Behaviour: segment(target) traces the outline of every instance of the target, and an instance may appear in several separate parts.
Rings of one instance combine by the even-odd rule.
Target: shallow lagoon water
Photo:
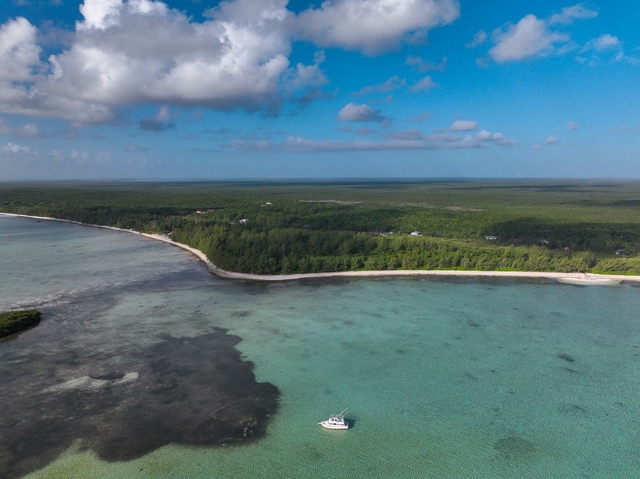
[[[0,219],[0,259],[5,273],[0,280],[0,308],[36,305],[48,314],[42,324],[9,344],[12,349],[54,340],[59,327],[73,332],[71,349],[98,348],[114,362],[124,349],[152,347],[161,332],[184,338],[199,338],[218,326],[243,339],[236,347],[254,364],[257,381],[274,384],[281,392],[280,406],[261,440],[245,445],[202,447],[170,445],[131,461],[106,463],[77,443],[30,477],[141,477],[264,477],[589,478],[628,478],[640,475],[640,287],[579,287],[544,281],[461,279],[362,279],[263,284],[222,280],[212,276],[186,252],[133,235],[77,226],[19,219]],[[347,432],[323,431],[314,423],[347,406],[354,427]],[[59,365],[69,378],[81,365]]]

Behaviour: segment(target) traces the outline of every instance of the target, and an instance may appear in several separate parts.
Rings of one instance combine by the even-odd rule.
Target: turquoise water
[[[4,274],[0,280],[0,308],[37,305],[52,317],[14,341],[11,347],[55,341],[52,337],[62,325],[72,333],[73,348],[87,344],[115,357],[122,348],[147,348],[161,331],[180,337],[197,337],[221,326],[243,339],[236,347],[254,364],[257,381],[273,383],[281,390],[280,407],[262,440],[244,446],[206,447],[167,446],[133,461],[108,463],[76,444],[31,477],[203,477],[239,477],[558,478],[630,478],[640,476],[640,288],[627,285],[608,287],[579,287],[546,281],[379,279],[331,280],[262,284],[222,280],[209,275],[198,262],[182,250],[131,235],[69,225],[0,218],[0,260]],[[355,427],[343,432],[321,430],[316,422],[347,407]],[[89,298],[100,307],[91,306],[91,320],[82,315]],[[70,378],[79,364],[60,365]],[[127,334],[112,333],[127,326]]]

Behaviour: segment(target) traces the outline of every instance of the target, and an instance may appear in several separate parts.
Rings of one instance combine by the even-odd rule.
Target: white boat
[[[323,428],[337,430],[344,430],[349,429],[349,424],[345,420],[344,416],[347,410],[346,409],[337,415],[332,415],[329,419],[324,421],[318,422]]]

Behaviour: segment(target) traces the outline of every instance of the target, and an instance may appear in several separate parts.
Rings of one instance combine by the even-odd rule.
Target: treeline
[[[603,193],[601,185],[580,184],[573,188],[561,185],[489,185],[474,183],[456,187],[427,184],[409,188],[400,184],[334,186],[319,184],[315,185],[249,186],[240,184],[170,183],[135,184],[81,184],[0,185],[0,209],[4,211],[52,216],[139,230],[168,231],[178,228],[186,221],[226,223],[249,217],[252,225],[267,229],[308,229],[316,231],[347,231],[369,233],[391,231],[404,234],[417,230],[430,237],[483,241],[486,235],[497,236],[496,245],[543,246],[549,249],[570,249],[611,255],[620,250],[629,256],[640,254],[640,195],[640,188],[634,189],[627,185],[611,185]],[[444,201],[442,195],[450,197],[445,201],[468,206],[428,206],[425,199]],[[320,200],[303,200],[309,197],[355,198],[359,201],[324,202]],[[207,211],[203,216],[194,215],[196,210]],[[266,200],[273,200],[273,206],[265,206]],[[376,202],[376,198],[384,198],[385,202]]]
[[[607,222],[599,223],[583,222],[579,223],[563,222],[543,222],[538,219],[529,217],[493,223],[491,227],[492,234],[497,236],[499,244],[508,245],[512,244],[519,245],[545,244],[549,249],[560,249],[567,247],[576,250],[609,253],[621,250],[628,254],[635,254],[640,253],[640,224],[634,223],[611,223]]]
[[[242,218],[249,218],[249,224],[243,228],[255,232],[287,229],[326,232],[374,233],[391,232],[402,235],[417,230],[430,237],[484,242],[487,235],[497,236],[496,244],[503,246],[541,246],[551,250],[567,248],[573,251],[590,251],[595,253],[614,254],[618,251],[630,257],[640,253],[640,223],[578,223],[551,221],[544,222],[536,218],[526,217],[505,220],[494,214],[463,211],[427,210],[412,207],[398,208],[322,204],[310,205],[289,202],[275,207],[262,207],[258,204],[209,205],[201,209],[205,214],[196,214],[194,209],[163,206],[150,207],[124,206],[83,207],[81,203],[63,207],[0,205],[0,209],[21,214],[50,216],[93,224],[100,224],[141,231],[166,233],[196,225],[222,225],[237,223]]]
[[[535,246],[487,246],[459,241],[402,235],[379,236],[363,233],[338,231],[333,232],[292,229],[273,229],[266,231],[258,231],[234,225],[219,225],[208,227],[193,225],[173,232],[173,239],[193,246],[201,250],[217,265],[225,270],[257,274],[282,274],[361,270],[430,269],[549,271],[570,272],[598,270],[640,274],[640,261],[623,258],[598,259],[591,251],[567,252]]]
[[[300,201],[310,192],[325,198],[344,193],[344,188],[317,190],[288,190],[286,186],[272,188],[266,196],[260,188],[243,187],[242,192],[235,192],[232,187],[201,184],[187,185],[101,185],[84,185],[12,187],[0,185],[0,211],[61,218],[153,233],[171,233],[173,239],[200,249],[217,265],[226,270],[260,274],[276,274],[355,270],[420,269],[517,270],[534,271],[589,271],[640,274],[640,225],[627,203],[616,206],[580,206],[581,221],[566,212],[567,197],[558,198],[545,209],[534,209],[527,204],[518,209],[505,210],[505,197],[484,197],[481,208],[426,207],[416,200],[409,203],[325,202]],[[404,192],[387,189],[383,191],[386,201]],[[382,188],[367,193],[364,197],[381,195]],[[485,235],[497,235],[497,241],[485,241]],[[421,237],[409,236],[414,229],[423,232]],[[274,199],[272,206],[266,204],[266,199]],[[242,218],[248,218],[247,224],[239,224]],[[572,202],[580,199],[571,193]],[[468,201],[461,191],[461,201]],[[379,234],[393,231],[392,236]]]

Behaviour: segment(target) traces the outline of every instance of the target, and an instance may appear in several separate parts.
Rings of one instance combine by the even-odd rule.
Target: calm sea
[[[452,478],[640,478],[640,288],[628,285],[589,287],[563,285],[550,281],[451,279],[383,279],[325,280],[269,284],[223,280],[213,276],[187,252],[139,236],[67,224],[0,217],[0,309],[35,306],[46,314],[42,324],[11,341],[0,342],[0,389],[13,391],[0,411],[0,435],[23,438],[0,452],[0,470],[30,472],[29,478]],[[181,411],[196,403],[205,414],[208,398],[201,395],[208,375],[216,374],[219,343],[224,335],[237,336],[242,361],[252,361],[257,382],[273,384],[280,392],[278,411],[269,418],[264,438],[241,445],[193,445],[193,437],[176,427],[171,404],[180,404]],[[152,417],[168,445],[136,454],[132,460],[119,460],[106,443],[124,440],[152,444],[144,429],[120,438],[101,410],[108,402],[109,414],[124,409]],[[200,368],[207,374],[166,385],[169,399],[146,398],[132,386],[152,375],[156,390],[164,378],[176,378],[177,364],[187,372]],[[353,426],[349,431],[324,431],[315,423],[346,407]],[[68,408],[55,402],[59,396],[77,390],[83,394],[83,408]],[[33,454],[29,442],[37,442],[40,454],[18,464],[21,454]],[[140,377],[127,384],[122,378],[133,366]],[[184,421],[203,421],[186,413]],[[237,387],[231,377],[226,387]]]

